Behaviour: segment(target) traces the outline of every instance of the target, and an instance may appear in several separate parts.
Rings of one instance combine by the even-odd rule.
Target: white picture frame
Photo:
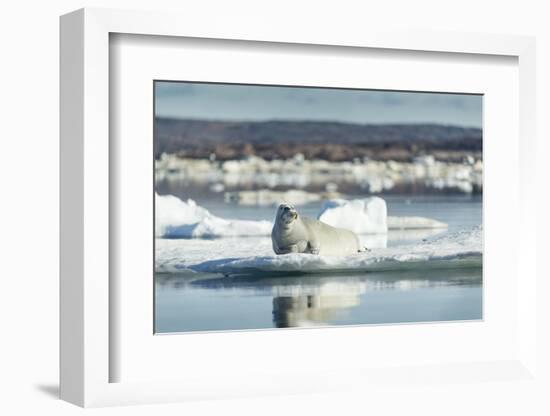
[[[486,379],[525,380],[536,376],[536,323],[535,216],[530,214],[536,211],[533,186],[529,180],[535,170],[535,75],[535,43],[533,38],[503,35],[356,30],[329,34],[321,27],[311,27],[306,33],[299,27],[284,27],[255,22],[236,27],[222,19],[206,27],[200,22],[175,14],[94,9],[83,9],[61,17],[61,281],[61,329],[60,350],[61,398],[81,406],[101,406],[289,393],[293,394],[361,388],[368,385],[430,381],[437,380],[479,382]],[[283,48],[291,44],[431,52],[444,54],[497,55],[517,58],[519,91],[518,118],[519,175],[518,204],[515,221],[518,238],[510,244],[517,259],[517,270],[522,270],[514,307],[517,328],[511,340],[517,346],[495,360],[480,359],[467,362],[414,363],[414,372],[411,367],[351,368],[322,367],[318,370],[331,376],[322,378],[315,370],[297,372],[287,368],[248,379],[221,371],[214,380],[205,372],[201,376],[200,367],[186,375],[140,381],[113,380],[112,368],[121,358],[112,344],[119,328],[111,322],[117,307],[115,294],[118,288],[110,279],[116,259],[110,258],[110,228],[117,219],[111,216],[110,173],[117,169],[110,155],[110,79],[109,66],[110,34],[120,34],[243,41],[277,43]],[[293,337],[318,337],[323,329],[307,333],[293,332]],[[237,344],[244,333],[230,335]]]

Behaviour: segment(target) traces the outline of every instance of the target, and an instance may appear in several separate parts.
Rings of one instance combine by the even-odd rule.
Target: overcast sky
[[[156,115],[166,117],[220,120],[258,121],[263,120],[317,120],[362,123],[433,123],[474,127],[482,127],[482,97],[478,95],[356,90],[312,88],[260,86],[171,82],[155,82]]]

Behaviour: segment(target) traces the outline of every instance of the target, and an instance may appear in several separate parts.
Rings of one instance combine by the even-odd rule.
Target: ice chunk
[[[319,220],[325,223],[333,226],[350,230],[358,234],[367,234],[386,233],[388,229],[387,224],[387,210],[386,203],[382,198],[376,197],[371,197],[364,199],[347,200],[339,199],[329,200],[324,203],[318,216]]]
[[[170,238],[204,238],[269,235],[273,224],[269,221],[252,221],[228,219],[223,219],[212,214],[206,209],[197,205],[194,200],[190,199],[184,201],[172,195],[161,196],[157,194],[155,197],[155,233],[157,237]]]
[[[422,217],[403,217],[387,216],[387,209],[385,201],[381,198],[377,197],[369,197],[371,198],[350,200],[336,199],[324,202],[317,219],[335,227],[344,228],[353,231],[358,234],[368,234],[385,233],[389,230],[404,230],[435,229],[446,228],[447,224],[433,219]]]

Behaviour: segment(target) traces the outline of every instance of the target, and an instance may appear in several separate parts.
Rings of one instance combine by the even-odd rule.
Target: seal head
[[[298,219],[298,214],[296,209],[292,204],[283,203],[279,205],[276,216],[276,221],[280,221],[280,223],[287,226]]]

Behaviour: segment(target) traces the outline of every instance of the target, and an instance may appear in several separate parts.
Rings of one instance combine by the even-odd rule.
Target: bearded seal
[[[306,217],[299,216],[294,206],[284,203],[278,206],[274,225],[271,236],[272,238],[273,249],[276,254],[303,253],[338,256],[353,254],[363,251],[358,237],[354,232],[344,229],[334,227],[317,220]]]

